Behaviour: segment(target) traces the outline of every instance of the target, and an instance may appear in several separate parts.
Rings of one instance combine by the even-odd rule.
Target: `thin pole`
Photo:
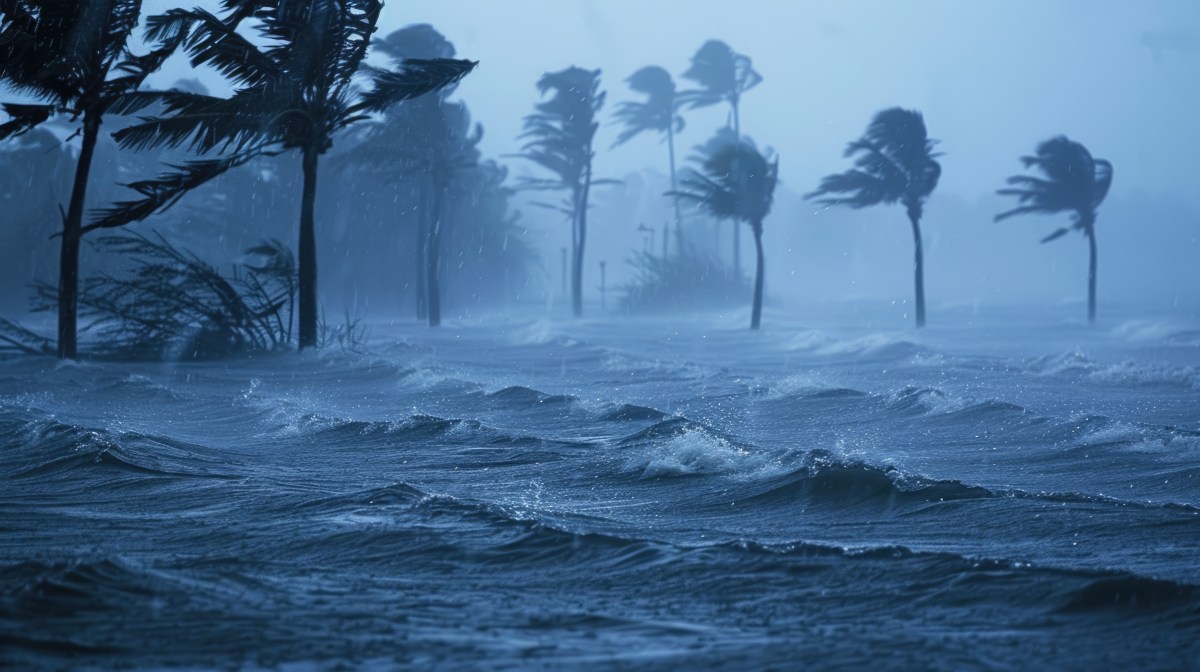
[[[600,286],[601,294],[601,306],[602,310],[606,309],[606,261],[603,260],[599,261],[601,280]]]

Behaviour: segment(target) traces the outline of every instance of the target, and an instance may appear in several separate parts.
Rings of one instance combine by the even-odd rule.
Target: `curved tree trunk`
[[[756,330],[760,328],[763,297],[764,273],[764,258],[762,242],[762,222],[755,222],[752,226],[755,241],[757,262],[752,309],[751,329]]]
[[[683,253],[683,242],[682,219],[679,198],[676,194],[678,190],[677,180],[674,135],[674,125],[672,122],[668,127],[668,140],[670,171],[671,188],[675,220],[675,231],[677,255]]]
[[[1097,246],[1094,227],[1094,217],[1090,217],[1085,229],[1089,245],[1089,265],[1088,288],[1088,318],[1089,324],[1094,324],[1096,320],[1097,306],[1097,267],[1098,263]]]
[[[921,329],[926,323],[926,318],[923,265],[923,246],[920,226],[921,210],[919,206],[908,206],[908,212],[914,239],[914,270],[915,292],[916,326]]]
[[[73,359],[77,357],[77,315],[79,272],[79,256],[82,233],[82,221],[90,170],[100,126],[100,119],[87,114],[84,119],[81,152],[77,162],[68,210],[63,225],[60,253],[60,271],[58,301],[57,353],[60,358]]]
[[[433,187],[431,197],[431,218],[426,255],[426,286],[428,294],[428,324],[432,327],[438,327],[441,321],[439,272],[440,258],[440,244],[444,186],[439,178],[433,177],[432,182]]]
[[[314,212],[319,154],[315,148],[305,147],[302,154],[303,170],[303,185],[299,236],[298,327],[299,349],[316,347],[318,339],[318,313],[316,291],[317,275]]]

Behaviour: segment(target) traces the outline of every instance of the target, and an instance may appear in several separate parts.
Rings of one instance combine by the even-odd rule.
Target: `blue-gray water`
[[[522,668],[600,667],[974,669],[1189,669],[1200,662],[1200,325],[1177,318],[1114,314],[1094,330],[1063,316],[1074,309],[976,315],[969,309],[941,311],[925,333],[875,325],[847,308],[837,321],[858,327],[813,329],[811,316],[768,310],[763,334],[745,331],[746,314],[675,320],[493,320],[429,330],[415,325],[377,326],[366,352],[197,364],[58,363],[44,358],[0,361],[0,652],[17,668]]]

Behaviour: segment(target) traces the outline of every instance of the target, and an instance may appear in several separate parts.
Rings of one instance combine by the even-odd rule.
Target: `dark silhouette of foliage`
[[[148,21],[147,37],[156,41],[182,43],[195,66],[210,65],[239,87],[228,99],[179,91],[146,95],[147,101],[163,105],[163,115],[146,118],[114,135],[121,146],[138,149],[186,146],[199,153],[221,152],[221,156],[174,165],[174,172],[130,185],[141,198],[116,204],[99,213],[95,227],[141,219],[169,207],[187,192],[229,170],[260,156],[295,150],[301,154],[304,179],[299,232],[298,342],[301,348],[318,345],[317,275],[314,210],[319,157],[331,147],[336,132],[401,102],[425,95],[458,81],[476,66],[473,61],[447,59],[408,59],[399,70],[375,68],[363,64],[383,4],[378,0],[309,0],[286,2],[267,0],[225,0],[223,18],[201,9],[173,9]],[[240,32],[245,22],[255,25],[265,46],[260,46]],[[368,89],[355,88],[353,79],[361,73],[370,81]]]
[[[250,248],[231,276],[222,275],[215,267],[191,253],[173,246],[164,237],[127,233],[100,237],[95,244],[104,250],[124,258],[132,264],[128,274],[117,275],[106,273],[87,278],[80,293],[80,312],[87,323],[83,330],[97,332],[98,356],[134,360],[209,359],[268,352],[286,348],[291,336],[292,308],[297,287],[294,257],[289,249],[277,241],[267,241]],[[36,285],[41,309],[50,309],[57,301],[57,290],[50,285]]]
[[[823,204],[842,205],[857,209],[883,204],[901,203],[905,206],[914,239],[914,272],[917,327],[923,327],[926,322],[924,287],[923,245],[920,224],[925,202],[937,186],[942,171],[933,148],[938,142],[928,138],[922,115],[918,111],[890,108],[876,114],[863,137],[849,144],[845,153],[845,157],[855,157],[855,169],[825,177],[816,191],[805,196]]]
[[[454,88],[452,83],[435,93],[415,100],[410,104],[395,107],[387,111],[382,123],[392,128],[374,130],[371,134],[379,143],[363,147],[377,158],[377,163],[396,163],[406,172],[429,174],[429,162],[420,159],[431,157],[433,143],[429,138],[444,135],[441,105]],[[406,59],[447,59],[456,57],[455,46],[430,24],[414,24],[397,30],[372,45],[376,51],[389,57],[395,65],[402,67]],[[415,307],[417,318],[423,320],[429,319],[430,291],[428,285],[429,248],[431,231],[433,227],[433,186],[430,179],[424,179],[420,189],[415,247],[418,259],[413,266],[416,295]]]
[[[582,317],[582,279],[590,192],[593,186],[614,182],[594,178],[592,170],[595,134],[599,126],[597,117],[605,102],[606,94],[600,90],[600,71],[571,67],[558,72],[547,73],[538,81],[538,89],[544,95],[551,94],[550,98],[539,103],[535,112],[526,117],[521,138],[527,140],[519,157],[532,161],[553,174],[553,178],[524,178],[519,185],[524,189],[547,190],[564,190],[570,193],[561,205],[540,204],[569,216],[572,226],[571,285],[573,312],[576,317]]]
[[[419,318],[427,318],[431,327],[440,325],[442,297],[440,278],[441,252],[447,194],[454,180],[479,163],[481,156],[477,148],[483,133],[482,125],[473,124],[465,104],[448,102],[446,98],[451,89],[447,86],[435,96],[427,96],[404,108],[398,108],[374,128],[359,151],[360,158],[380,166],[394,166],[402,174],[422,176],[422,184],[417,232],[417,310]],[[452,58],[455,54],[454,45],[429,24],[418,24],[395,31],[377,44],[377,50],[390,56],[402,67],[406,58]],[[394,133],[392,126],[403,126],[403,134]]]
[[[678,95],[680,102],[688,105],[693,109],[727,103],[730,107],[730,126],[734,133],[734,143],[739,143],[742,136],[740,118],[740,103],[744,94],[761,83],[764,79],[753,67],[752,58],[736,52],[728,44],[719,40],[709,40],[703,44],[693,57],[689,68],[682,76],[696,83],[699,88],[682,91]],[[734,227],[733,246],[734,273],[741,274],[740,227]]]
[[[148,75],[158,69],[179,44],[174,40],[164,40],[157,48],[142,56],[131,54],[126,45],[140,17],[141,0],[0,0],[0,81],[14,91],[32,97],[37,103],[7,103],[2,106],[11,119],[0,126],[0,139],[22,134],[55,116],[68,114],[72,122],[79,122],[82,147],[78,158],[69,203],[62,217],[60,252],[57,351],[61,358],[74,358],[77,353],[77,311],[80,243],[83,235],[101,225],[83,225],[83,215],[90,171],[100,127],[105,116],[137,110],[140,104],[135,94]]]
[[[724,144],[709,154],[696,157],[699,167],[690,170],[681,181],[680,197],[695,203],[715,217],[743,222],[750,226],[755,240],[757,261],[752,308],[751,329],[758,329],[761,322],[764,274],[764,257],[762,243],[763,223],[771,209],[778,180],[778,157],[772,159],[760,152],[749,138],[735,143]]]
[[[657,132],[665,137],[668,147],[669,167],[672,192],[678,190],[675,149],[675,135],[684,129],[685,123],[679,112],[684,103],[677,94],[675,82],[666,70],[657,66],[648,66],[638,70],[626,80],[632,90],[645,96],[644,101],[624,102],[618,105],[614,116],[625,126],[613,147],[620,146],[643,132]],[[682,253],[683,247],[682,219],[678,197],[673,197],[677,249]]]
[[[1046,243],[1066,235],[1072,229],[1080,231],[1087,239],[1089,244],[1088,319],[1094,324],[1096,317],[1097,249],[1095,233],[1097,209],[1107,196],[1113,177],[1112,164],[1106,160],[1094,158],[1086,147],[1062,135],[1040,143],[1034,156],[1023,156],[1021,160],[1026,169],[1038,169],[1045,177],[1018,175],[1008,178],[1009,188],[998,190],[998,194],[1018,197],[1020,206],[995,216],[997,222],[1013,216],[1025,214],[1055,214],[1066,211],[1072,213],[1072,223],[1070,227],[1059,228],[1041,241]]]

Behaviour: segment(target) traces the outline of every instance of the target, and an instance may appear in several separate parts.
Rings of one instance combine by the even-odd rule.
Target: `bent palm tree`
[[[718,40],[706,41],[693,57],[689,68],[682,76],[697,83],[700,88],[684,91],[679,94],[680,101],[689,105],[693,109],[711,106],[724,102],[729,104],[731,112],[731,122],[735,143],[741,142],[740,103],[743,94],[764,81],[762,75],[754,70],[751,57],[735,52],[726,42]],[[740,227],[734,227],[734,266],[737,277],[741,278]]]
[[[591,187],[611,181],[594,179],[592,170],[595,134],[599,126],[597,115],[604,105],[606,94],[600,90],[600,70],[588,70],[574,66],[564,70],[543,75],[537,86],[542,94],[552,93],[552,97],[536,105],[536,112],[525,117],[524,132],[518,137],[528,139],[519,157],[530,160],[556,176],[548,179],[525,178],[520,183],[521,188],[539,190],[565,190],[570,193],[562,206],[547,206],[568,216],[572,225],[571,289],[574,317],[582,317],[582,274],[587,232],[587,217]]]
[[[121,146],[138,149],[187,145],[197,152],[223,152],[221,157],[187,162],[172,173],[129,185],[143,198],[117,203],[101,213],[97,226],[140,220],[175,204],[184,194],[228,170],[260,156],[296,150],[302,155],[303,181],[299,236],[298,347],[315,347],[318,338],[317,273],[314,213],[318,162],[338,131],[400,102],[430,93],[458,81],[475,67],[476,62],[450,59],[406,60],[400,69],[387,70],[362,65],[383,4],[378,0],[306,0],[290,2],[267,0],[225,0],[226,17],[219,18],[202,9],[173,9],[149,20],[147,36],[159,41],[182,41],[194,66],[209,64],[239,87],[228,99],[178,91],[148,96],[165,107],[163,116],[149,118],[114,135]],[[253,20],[266,46],[261,47],[238,31],[243,23]],[[360,69],[370,78],[371,88],[362,92],[352,85]]]
[[[470,114],[464,103],[443,103],[441,122],[432,138],[429,154],[421,159],[429,172],[431,187],[431,219],[426,248],[426,285],[428,293],[428,325],[435,327],[440,325],[441,315],[441,284],[439,275],[442,242],[445,226],[447,193],[461,173],[478,165],[481,155],[477,148],[483,136],[482,126],[478,124],[472,126]]]
[[[77,312],[81,237],[99,226],[83,226],[83,214],[92,160],[103,118],[110,113],[120,114],[136,110],[139,106],[127,95],[139,88],[150,73],[158,69],[178,44],[168,41],[144,56],[132,56],[127,49],[127,42],[138,22],[142,2],[138,0],[0,0],[0,81],[14,90],[44,102],[33,104],[4,103],[4,110],[12,119],[0,126],[0,139],[26,132],[56,115],[64,114],[81,123],[82,148],[77,160],[68,208],[62,218],[58,298],[57,354],[61,358],[74,358],[77,353]]]
[[[430,156],[431,139],[440,137],[444,122],[441,106],[454,87],[450,85],[438,91],[436,96],[426,96],[407,105],[391,109],[383,121],[401,132],[390,134],[379,132],[371,134],[382,140],[382,136],[398,139],[403,146],[386,148],[373,144],[374,153],[383,150],[392,156],[383,158],[383,162],[394,162],[398,155],[405,157],[400,161],[411,170],[427,170],[427,166],[416,165],[411,159],[415,156]],[[372,44],[375,50],[389,57],[395,65],[402,67],[404,61],[410,59],[455,58],[456,47],[430,24],[413,24],[394,31]],[[415,232],[416,237],[415,254],[418,262],[413,265],[416,315],[419,320],[430,319],[430,289],[427,284],[430,237],[433,226],[432,218],[433,186],[430,180],[424,180],[418,202]]]
[[[890,108],[876,114],[863,137],[849,144],[844,155],[848,157],[857,156],[854,169],[825,177],[817,190],[804,196],[823,204],[842,205],[857,209],[882,204],[901,203],[905,206],[914,239],[914,278],[917,328],[926,325],[923,264],[923,249],[920,225],[925,202],[937,186],[942,170],[932,149],[938,142],[928,138],[922,115],[918,111]]]
[[[762,244],[763,222],[771,210],[775,188],[778,180],[778,156],[772,160],[760,153],[751,141],[745,139],[735,144],[727,144],[701,160],[699,170],[693,169],[683,179],[678,196],[696,203],[715,217],[743,222],[750,226],[755,239],[757,263],[752,308],[751,330],[760,328],[764,278],[764,256]]]
[[[1008,178],[1011,187],[999,190],[997,194],[1017,196],[1020,206],[995,216],[995,222],[1020,214],[1053,214],[1065,211],[1072,212],[1072,226],[1058,229],[1041,241],[1045,243],[1064,236],[1072,229],[1078,230],[1086,236],[1089,245],[1088,320],[1094,324],[1096,317],[1097,250],[1095,231],[1097,209],[1106,197],[1112,182],[1113,170],[1111,163],[1102,159],[1095,159],[1086,147],[1062,135],[1043,142],[1037,148],[1035,156],[1024,156],[1021,160],[1026,168],[1038,168],[1046,177],[1019,175]]]
[[[666,70],[657,66],[647,66],[637,71],[626,80],[632,90],[646,95],[646,100],[639,102],[622,102],[614,114],[626,126],[613,146],[621,145],[643,132],[652,131],[664,134],[668,145],[671,192],[677,191],[678,187],[676,173],[675,134],[683,130],[685,123],[679,112],[682,102],[677,95],[675,82]],[[682,220],[678,197],[673,197],[677,250],[682,253]]]

